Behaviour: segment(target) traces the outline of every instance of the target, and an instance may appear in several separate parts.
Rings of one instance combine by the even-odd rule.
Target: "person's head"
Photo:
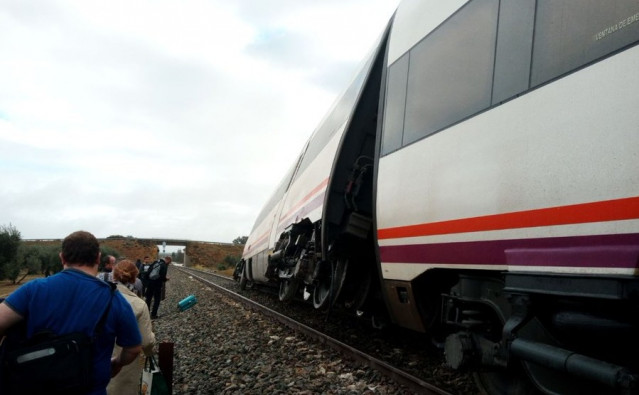
[[[128,284],[135,283],[135,279],[138,277],[139,271],[134,263],[129,260],[125,259],[115,264],[113,271],[113,276],[114,280],[124,284]]]
[[[108,255],[102,259],[104,260],[103,265],[105,271],[110,272],[112,271],[114,266],[116,262],[116,258],[112,255]]]
[[[91,233],[84,231],[76,231],[65,238],[62,243],[62,250],[59,256],[64,264],[68,264],[80,266],[94,266],[99,263],[100,253],[100,248],[98,240]]]
[[[170,264],[172,262],[172,258],[170,256],[166,256],[164,259],[166,264]]]
[[[145,256],[144,259],[144,263],[148,264],[150,259],[149,256]]]

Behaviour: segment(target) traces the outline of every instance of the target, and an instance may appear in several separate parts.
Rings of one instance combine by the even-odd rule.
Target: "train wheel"
[[[504,370],[486,371],[477,372],[473,374],[475,382],[484,395],[504,395],[513,394],[532,395],[540,393],[535,388],[526,375],[518,362],[516,367],[510,367]]]
[[[329,303],[333,303],[338,297],[343,287],[348,266],[348,259],[337,259],[332,262],[331,267],[331,273],[321,278],[313,291],[313,304],[316,309],[324,309],[328,307]]]
[[[299,285],[299,280],[292,278],[284,280],[283,278],[280,282],[279,295],[279,300],[282,302],[288,302],[294,297],[297,292]]]
[[[515,359],[511,359],[506,368],[498,368],[494,369],[488,368],[478,370],[473,373],[473,377],[476,384],[483,394],[494,395],[520,394],[525,395],[540,394],[529,378],[521,362]],[[491,328],[481,332],[481,336],[493,342],[498,342],[497,334],[501,334],[501,330],[504,321],[496,316],[491,319],[489,314],[484,314],[483,319],[495,323],[489,327]],[[468,321],[474,318],[481,322],[483,316],[476,311],[477,315],[470,315],[474,311],[470,309],[466,311]]]
[[[344,294],[344,304],[346,308],[354,310],[362,310],[368,298],[371,291],[372,281],[372,275],[370,271],[366,270],[361,271],[357,270],[358,274],[362,277],[356,280],[352,279],[349,280],[349,284],[353,287]]]
[[[246,268],[246,264],[244,264],[241,270],[240,274],[240,278],[239,285],[241,290],[245,290],[247,288],[248,278],[247,280]]]

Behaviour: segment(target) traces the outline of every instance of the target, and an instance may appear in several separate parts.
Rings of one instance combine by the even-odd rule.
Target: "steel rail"
[[[394,367],[383,361],[354,348],[338,340],[324,334],[293,319],[255,302],[230,290],[216,284],[200,276],[188,268],[180,267],[178,269],[194,277],[208,286],[211,286],[234,300],[239,302],[254,311],[272,318],[291,329],[332,348],[346,357],[351,359],[361,364],[371,367],[387,377],[415,392],[422,394],[451,395],[450,393],[441,389],[436,386]],[[205,273],[208,275],[215,275],[215,273]]]

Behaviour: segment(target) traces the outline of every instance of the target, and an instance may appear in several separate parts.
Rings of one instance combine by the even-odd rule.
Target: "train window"
[[[566,0],[562,1],[546,0],[538,0],[531,77],[531,86],[533,87],[580,67],[590,62],[635,42],[639,39],[639,5],[636,0],[616,0],[602,1]]]
[[[402,144],[405,145],[420,139],[490,106],[491,101],[498,7],[498,0],[476,0],[468,3],[410,51],[404,132]]]
[[[530,65],[532,49],[535,3],[528,0],[514,0],[510,1],[502,1],[500,4],[498,34],[495,61],[495,67],[492,100],[492,104],[497,104],[522,92],[526,91],[529,87]]]
[[[389,69],[388,74],[388,85],[386,93],[386,97],[384,121],[384,133],[382,143],[382,155],[398,149],[401,147],[404,123],[404,115],[407,84],[408,68],[408,61],[409,55],[407,54],[398,59]]]
[[[263,222],[266,217],[277,204],[288,189],[290,182],[298,163],[299,163],[299,157],[294,165],[288,170],[285,176],[277,187],[260,213],[255,221],[253,230],[259,225]]]
[[[297,174],[301,174],[328,143],[331,138],[336,132],[348,119],[351,115],[365,79],[368,73],[372,59],[372,56],[359,71],[352,83],[337,101],[312,135],[307,149]]]

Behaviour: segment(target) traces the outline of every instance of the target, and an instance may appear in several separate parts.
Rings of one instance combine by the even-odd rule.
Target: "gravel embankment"
[[[308,394],[404,394],[410,392],[371,369],[342,359],[341,355],[322,345],[308,342],[293,331],[257,314],[177,270],[171,268],[169,272],[170,280],[167,284],[166,300],[162,302],[159,312],[160,318],[154,321],[154,329],[158,342],[174,342],[174,359],[173,394],[270,394],[285,393]],[[199,301],[195,306],[183,312],[178,312],[178,302],[193,293]]]

